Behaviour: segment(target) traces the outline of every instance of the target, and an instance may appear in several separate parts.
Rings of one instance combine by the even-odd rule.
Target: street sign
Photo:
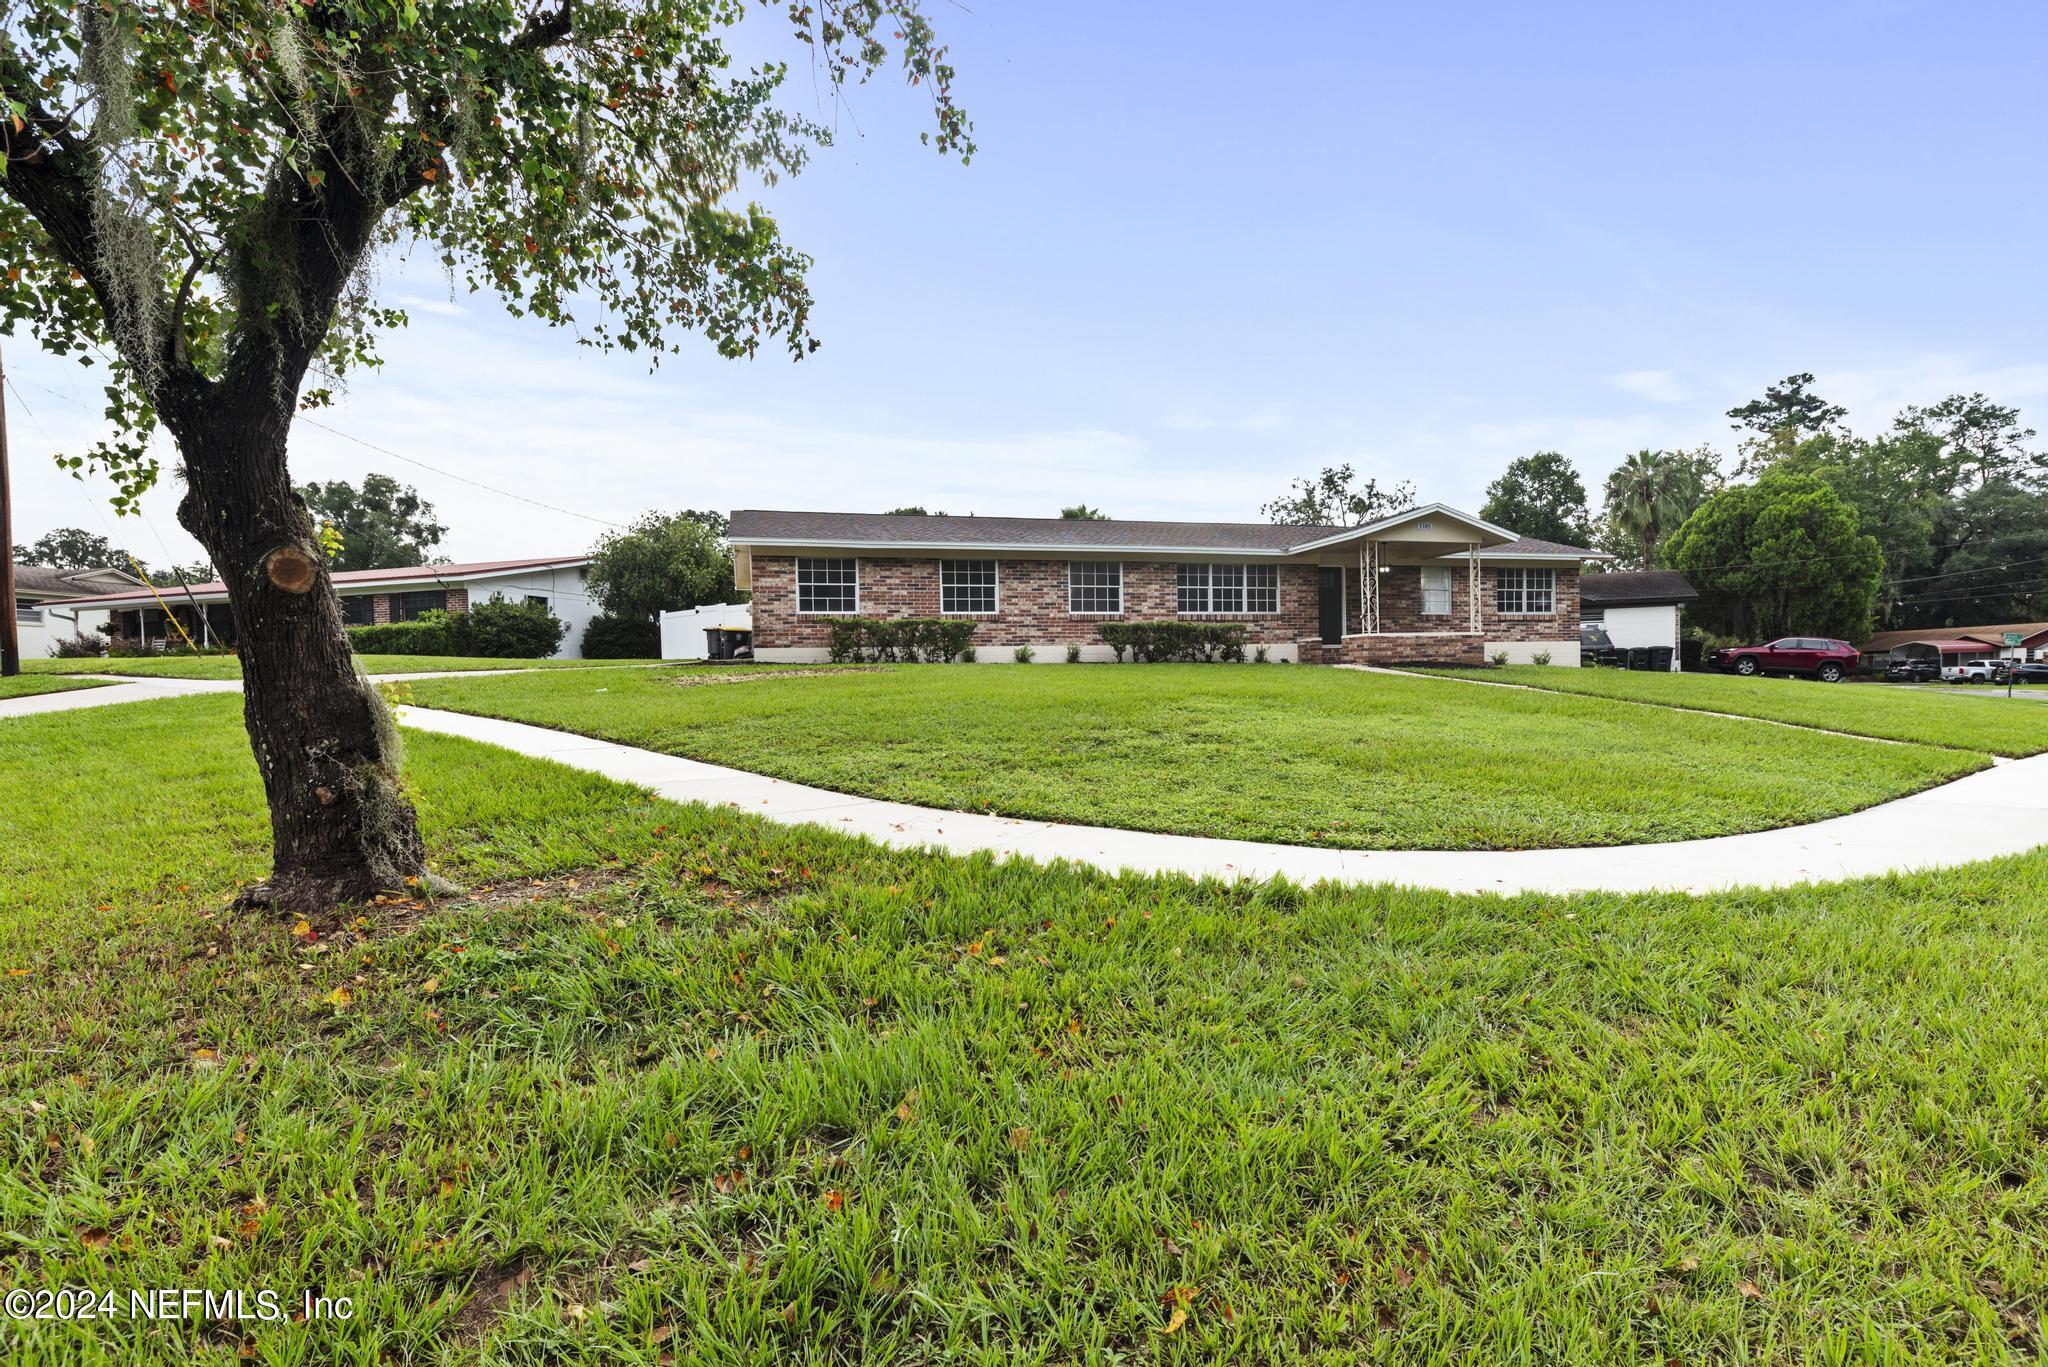
[[[2003,644],[2008,647],[2017,647],[2023,643],[2024,637],[2022,633],[2015,631],[2008,631],[2003,634]]]

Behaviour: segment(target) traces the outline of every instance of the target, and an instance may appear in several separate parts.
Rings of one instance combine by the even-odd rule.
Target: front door
[[[1341,567],[1318,567],[1318,599],[1320,635],[1324,644],[1336,645],[1341,643],[1344,623],[1344,596],[1343,571]]]

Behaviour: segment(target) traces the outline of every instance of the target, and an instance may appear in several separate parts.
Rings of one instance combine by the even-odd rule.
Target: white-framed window
[[[1496,571],[1496,611],[1502,615],[1552,615],[1555,610],[1555,570],[1548,568],[1503,568]]]
[[[1179,615],[1272,613],[1278,611],[1278,565],[1186,563],[1176,566],[1176,608]]]
[[[821,558],[799,557],[796,561],[797,609],[798,613],[851,614],[858,612],[858,561],[853,558]]]
[[[1244,610],[1248,613],[1275,613],[1279,611],[1279,565],[1250,565],[1244,567],[1246,600]]]
[[[1452,611],[1452,568],[1447,566],[1425,566],[1420,569],[1421,581],[1421,614],[1428,616],[1449,616]]]
[[[1121,564],[1114,562],[1069,562],[1069,612],[1078,615],[1114,615],[1122,612]]]
[[[941,565],[941,613],[947,615],[995,615],[998,611],[998,579],[997,562],[993,560],[942,560]]]

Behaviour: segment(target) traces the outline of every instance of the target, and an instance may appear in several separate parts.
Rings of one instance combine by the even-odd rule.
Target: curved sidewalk
[[[1853,814],[1796,827],[1691,841],[1614,847],[1511,851],[1362,851],[1326,849],[1063,824],[939,810],[839,793],[738,770],[522,723],[406,706],[399,718],[408,727],[479,741],[644,787],[670,800],[728,806],[786,824],[812,824],[900,847],[932,846],[953,852],[1070,860],[1103,869],[1209,876],[1397,884],[1464,893],[1714,891],[1740,887],[1778,887],[1958,865],[2023,852],[2048,842],[2048,755],[1991,767],[1942,786]]]
[[[1692,841],[1609,847],[1513,851],[1364,851],[1315,848],[1094,827],[939,810],[845,794],[523,723],[410,706],[399,708],[401,722],[416,729],[461,737],[641,786],[666,799],[728,806],[786,824],[812,824],[902,847],[1074,861],[1110,871],[1408,885],[1462,893],[1711,892],[1744,887],[1769,888],[1954,866],[2023,852],[2048,843],[2048,754],[1996,765],[1948,784],[1852,814],[1801,826]],[[0,701],[0,718],[239,689],[240,682],[126,678],[111,685]]]

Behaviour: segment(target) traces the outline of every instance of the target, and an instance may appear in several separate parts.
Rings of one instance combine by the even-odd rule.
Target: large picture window
[[[941,613],[949,615],[992,615],[998,613],[997,562],[993,560],[943,560],[941,564]]]
[[[858,584],[857,561],[852,558],[815,558],[801,557],[796,560],[797,611],[801,613],[852,614],[858,611]]]
[[[403,592],[395,596],[392,603],[392,620],[398,622],[416,622],[426,611],[446,611],[449,596],[445,590]]]
[[[374,624],[374,595],[362,594],[360,595],[347,595],[340,598],[344,626],[366,626]]]
[[[1426,566],[1421,568],[1421,614],[1428,616],[1449,616],[1452,611],[1452,568],[1440,566]]]
[[[1496,611],[1502,615],[1552,615],[1555,610],[1555,569],[1503,568],[1496,572]]]
[[[1122,612],[1121,563],[1069,562],[1069,613],[1087,615],[1114,615]]]
[[[1278,611],[1278,565],[1257,565],[1190,563],[1177,566],[1176,587],[1176,608],[1181,615],[1274,613]]]

